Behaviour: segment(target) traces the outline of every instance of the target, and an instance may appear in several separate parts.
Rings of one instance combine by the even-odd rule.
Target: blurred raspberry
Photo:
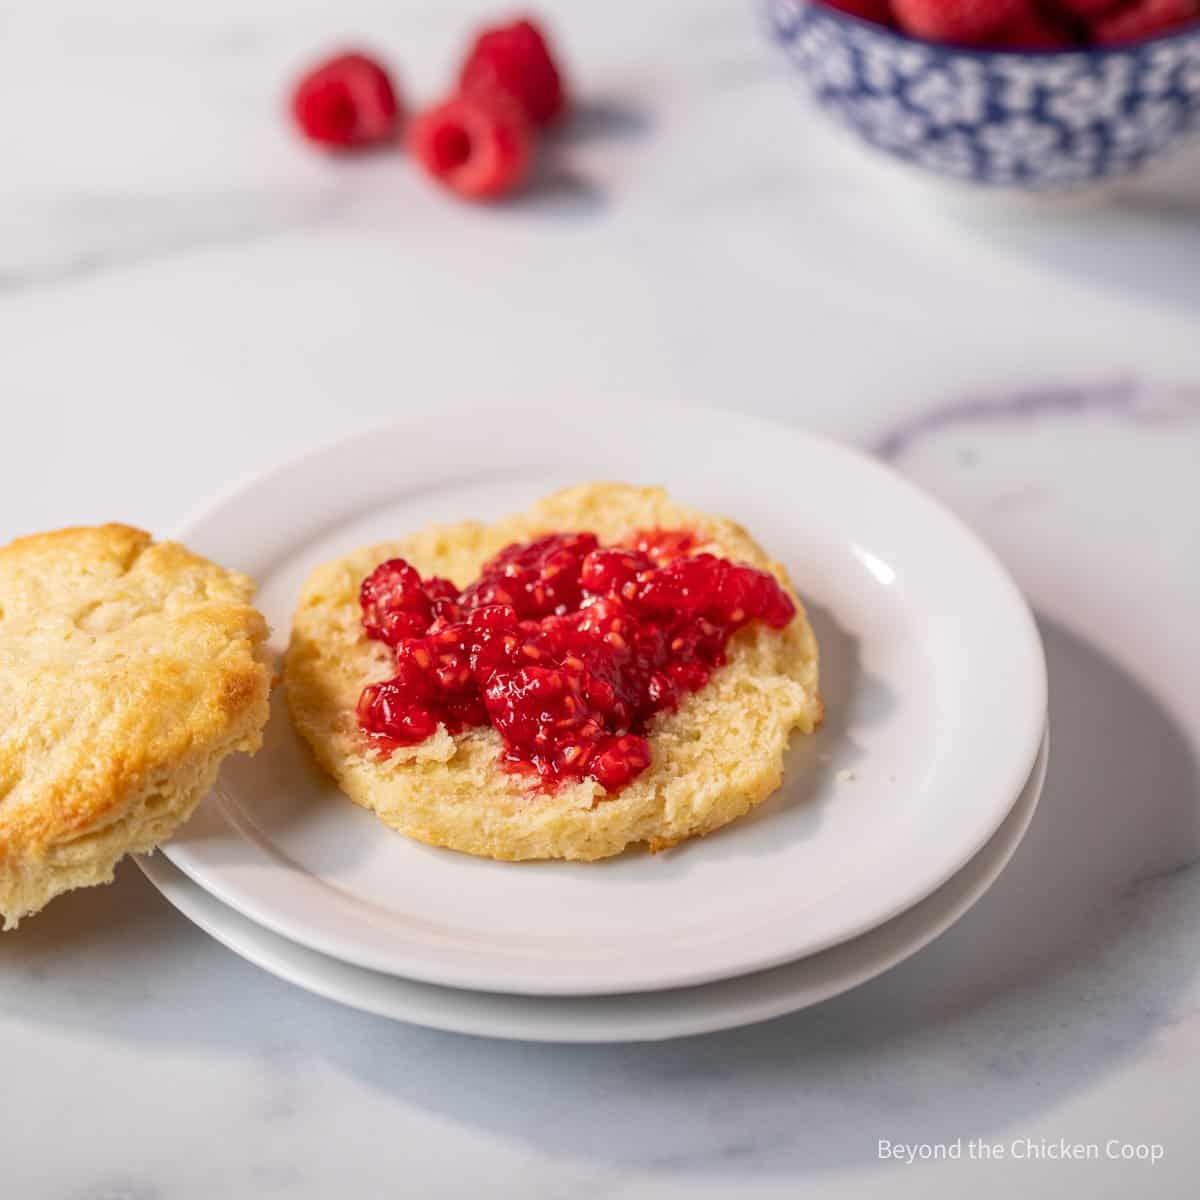
[[[497,92],[509,96],[521,107],[529,121],[538,126],[548,125],[561,115],[567,103],[562,76],[553,59],[545,36],[533,22],[523,19],[506,26],[486,29],[478,34],[461,69],[458,88],[465,93],[482,93]]]
[[[1117,44],[1139,41],[1169,32],[1194,21],[1200,13],[1200,4],[1195,0],[1134,0],[1134,2],[1095,22],[1092,26],[1094,40],[1099,44]]]
[[[1079,39],[1066,27],[1045,17],[1032,9],[1001,29],[989,39],[988,46],[1021,50],[1040,49],[1062,49],[1077,44]]]
[[[387,141],[395,136],[399,123],[400,107],[388,73],[377,61],[359,52],[346,52],[325,61],[301,78],[292,96],[291,108],[297,124],[308,139],[329,148],[344,149],[363,147]]]
[[[478,200],[491,199],[514,189],[525,177],[532,155],[531,132],[519,107],[501,94],[460,94],[414,117],[409,134],[409,145],[416,158],[438,182],[465,197]]]
[[[1090,22],[1096,18],[1110,12],[1121,5],[1124,0],[1054,0],[1056,7],[1086,22]]]
[[[826,5],[845,13],[869,22],[887,26],[894,25],[890,0],[822,0]]]
[[[915,36],[935,41],[967,45],[984,44],[1000,30],[1011,26],[1031,12],[1030,0],[893,0],[892,7],[900,27]]]

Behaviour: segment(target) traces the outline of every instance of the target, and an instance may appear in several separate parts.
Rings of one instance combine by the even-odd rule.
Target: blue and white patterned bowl
[[[768,33],[800,70],[817,104],[871,145],[899,159],[969,183],[1040,190],[1081,187],[1131,172],[1185,137],[1200,120],[1200,26],[1129,46],[1053,51],[1014,51],[956,48],[920,41],[807,0],[764,0]]]

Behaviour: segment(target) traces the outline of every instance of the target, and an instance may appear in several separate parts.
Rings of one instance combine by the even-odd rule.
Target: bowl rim
[[[1200,36],[1200,12],[1193,23],[1145,39],[1109,45],[1083,45],[1064,48],[1020,48],[962,45],[938,42],[918,37],[896,28],[879,24],[854,15],[820,0],[797,0],[804,7],[816,10],[826,19],[855,28],[864,29],[884,40],[891,39],[899,43],[917,46],[948,56],[965,56],[981,58],[994,58],[998,56],[1044,60],[1069,56],[1097,59],[1130,54],[1156,45]],[[771,7],[771,0],[767,0],[767,7]]]

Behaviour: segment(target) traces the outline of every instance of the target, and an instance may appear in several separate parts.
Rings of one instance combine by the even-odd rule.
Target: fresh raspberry
[[[395,136],[399,124],[400,108],[389,74],[378,62],[360,52],[347,52],[329,59],[305,75],[296,87],[291,102],[293,116],[305,136],[316,143],[335,149],[356,148],[386,142]]]
[[[566,98],[563,80],[550,52],[545,36],[534,23],[526,19],[505,26],[487,29],[478,34],[461,69],[459,83],[461,92],[478,93],[499,93],[512,97],[532,124],[542,127],[551,123],[565,110]]]
[[[827,6],[863,20],[881,25],[890,26],[893,22],[890,0],[822,0]]]
[[[989,46],[1019,50],[1038,49],[1060,49],[1076,44],[1076,40],[1068,30],[1048,20],[1037,12],[1031,10],[993,35],[988,41]]]
[[[985,44],[993,34],[1024,17],[1030,10],[1029,0],[892,0],[893,11],[901,28],[915,36],[934,41],[968,45]]]
[[[1195,0],[1135,0],[1135,2],[1094,23],[1092,29],[1095,42],[1102,44],[1113,44],[1133,42],[1153,37],[1194,21],[1200,13],[1200,4]]]
[[[516,188],[527,173],[532,155],[532,141],[529,128],[517,106],[499,95],[460,94],[418,115],[411,124],[409,143],[412,152],[432,177],[448,188],[469,199],[486,200],[499,196]]]

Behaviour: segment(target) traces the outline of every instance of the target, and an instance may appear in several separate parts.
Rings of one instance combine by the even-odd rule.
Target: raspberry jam
[[[771,574],[706,553],[691,554],[698,539],[687,530],[652,530],[636,534],[626,544],[602,548],[593,533],[557,533],[505,548],[484,566],[477,580],[461,591],[444,578],[424,579],[402,558],[381,563],[363,582],[360,597],[365,632],[393,649],[395,669],[392,679],[365,687],[358,704],[359,727],[384,751],[425,741],[443,723],[452,734],[470,726],[491,725],[502,735],[507,763],[515,770],[533,770],[545,784],[589,778],[615,793],[651,763],[645,729],[652,715],[675,707],[682,695],[700,689],[724,661],[728,640],[754,619],[781,630],[796,614],[792,600]]]

